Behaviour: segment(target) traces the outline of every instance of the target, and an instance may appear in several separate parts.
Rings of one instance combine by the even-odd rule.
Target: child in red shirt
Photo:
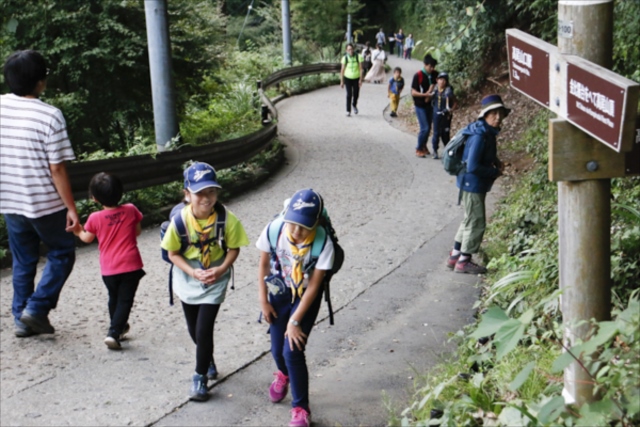
[[[111,321],[108,334],[104,341],[109,349],[121,349],[121,341],[129,329],[128,320],[140,279],[145,275],[141,256],[137,246],[137,237],[141,232],[142,213],[132,204],[118,205],[123,193],[123,185],[115,175],[102,172],[95,175],[90,182],[89,191],[91,199],[103,205],[103,210],[91,214],[84,227],[77,223],[73,233],[86,243],[91,243],[97,236],[102,277],[109,294],[108,307]]]

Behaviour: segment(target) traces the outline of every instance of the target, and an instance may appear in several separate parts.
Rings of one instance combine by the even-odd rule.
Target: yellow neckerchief
[[[311,248],[316,235],[316,229],[314,228],[299,248],[295,243],[288,226],[287,226],[285,231],[287,240],[290,246],[290,250],[293,256],[293,261],[291,277],[293,281],[294,287],[292,294],[292,302],[295,300],[296,294],[301,298],[304,291],[302,284],[304,278],[303,263],[305,257]]]
[[[200,242],[201,262],[204,269],[208,268],[210,264],[210,244],[208,242],[210,238],[211,229],[215,224],[217,217],[217,213],[212,208],[212,214],[208,217],[207,222],[204,227],[201,227],[193,213],[190,205],[186,211],[186,219],[195,231]]]
[[[445,88],[441,90],[440,89],[438,86],[437,91],[437,107],[438,109],[442,109],[441,104],[441,97],[444,93],[446,90],[448,86],[445,86]],[[445,99],[447,102],[448,104],[448,100],[446,97]]]

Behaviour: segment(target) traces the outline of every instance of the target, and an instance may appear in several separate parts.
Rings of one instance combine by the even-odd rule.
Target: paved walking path
[[[325,319],[312,332],[308,352],[312,412],[316,425],[386,425],[385,392],[389,402],[400,402],[411,394],[414,373],[434,364],[445,351],[447,332],[454,332],[471,320],[475,278],[448,272],[443,263],[461,215],[453,178],[443,172],[440,162],[414,157],[415,138],[388,125],[382,115],[388,103],[385,85],[365,84],[362,89],[358,116],[345,117],[344,92],[337,85],[279,102],[280,138],[287,146],[288,165],[260,186],[226,205],[241,219],[252,242],[236,263],[236,291],[229,291],[217,321],[215,357],[222,377],[211,391],[212,399],[205,403],[189,403],[186,397],[195,362],[195,353],[179,305],[169,308],[166,288],[168,265],[160,259],[158,228],[144,230],[138,241],[148,275],[141,282],[132,314],[130,338],[120,352],[108,351],[102,342],[108,325],[107,296],[99,274],[97,246],[78,249],[76,266],[61,295],[59,306],[49,315],[57,334],[20,339],[13,336],[10,271],[2,271],[0,286],[0,425],[283,425],[289,422],[290,396],[277,406],[268,402],[267,389],[275,369],[269,354],[269,340],[265,326],[257,323],[258,309],[256,283],[258,252],[253,245],[263,227],[295,190],[310,186],[322,193],[348,258],[331,286],[337,325],[330,327]],[[421,63],[391,58],[389,63],[403,67],[407,87]],[[319,318],[327,316],[324,303]]]

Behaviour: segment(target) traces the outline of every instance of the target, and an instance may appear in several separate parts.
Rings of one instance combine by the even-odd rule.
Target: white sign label
[[[571,21],[566,21],[558,20],[558,36],[560,37],[569,38],[573,38],[573,22]]]

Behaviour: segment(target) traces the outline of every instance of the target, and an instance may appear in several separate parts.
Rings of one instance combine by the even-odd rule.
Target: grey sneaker
[[[192,380],[193,382],[189,394],[189,399],[195,401],[206,401],[209,397],[207,385],[207,377],[204,375],[194,374]]]
[[[355,106],[353,106],[354,113],[357,115],[359,112],[358,108]]]
[[[15,336],[21,338],[28,337],[38,334],[34,331],[28,326],[17,319],[14,320],[15,324],[15,328],[14,330]]]
[[[126,336],[126,334],[130,331],[130,327],[129,323],[127,323],[124,328],[121,334],[120,333],[119,341],[123,341],[127,339]]]
[[[212,358],[207,373],[207,377],[209,380],[213,380],[217,379],[218,375],[218,373],[217,368],[215,363]]]
[[[486,268],[477,264],[473,263],[470,258],[463,261],[458,260],[455,265],[454,270],[456,273],[475,274],[483,274],[487,272]]]
[[[351,112],[349,111],[347,111],[346,114],[347,117],[350,117],[351,116]]]
[[[32,314],[25,310],[20,317],[20,321],[27,326],[36,333],[41,334],[53,334],[55,331],[54,327],[51,325],[47,316],[41,316]]]

